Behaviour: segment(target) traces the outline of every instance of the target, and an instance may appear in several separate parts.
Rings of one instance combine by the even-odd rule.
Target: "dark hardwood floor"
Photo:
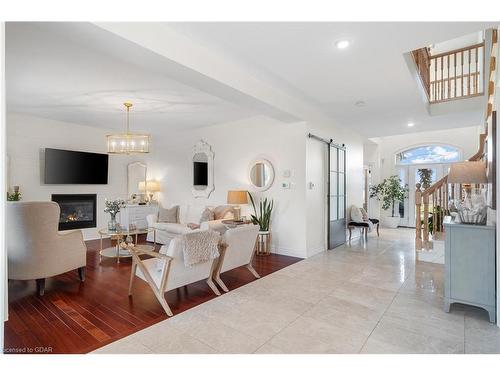
[[[136,280],[133,297],[128,297],[128,286],[131,264],[130,259],[123,260],[118,265],[115,259],[104,258],[99,264],[99,240],[87,241],[87,260],[86,279],[84,283],[79,281],[77,270],[47,279],[45,295],[41,297],[36,295],[35,281],[9,281],[9,319],[5,324],[5,353],[86,353],[168,318],[146,283],[140,279]],[[174,315],[217,297],[209,288],[204,280],[166,293],[167,299]],[[267,257],[255,257],[253,264],[259,275],[265,276],[300,260],[299,258],[272,254]],[[231,291],[256,279],[243,267],[222,274],[222,278]],[[110,240],[105,240],[104,247],[110,246]]]

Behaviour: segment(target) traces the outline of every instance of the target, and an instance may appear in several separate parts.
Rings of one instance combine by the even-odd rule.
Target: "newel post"
[[[427,193],[422,195],[422,200],[424,208],[423,209],[423,245],[426,250],[430,249],[429,232],[429,194]]]
[[[415,236],[415,249],[417,250],[421,250],[422,248],[421,225],[421,205],[422,201],[421,190],[420,191],[421,184],[417,182],[416,186],[415,197],[415,225],[416,229]]]

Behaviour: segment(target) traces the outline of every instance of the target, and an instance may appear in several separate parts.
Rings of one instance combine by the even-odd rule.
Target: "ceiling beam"
[[[308,121],[318,121],[332,123],[332,119],[312,104],[288,91],[270,83],[226,56],[182,34],[170,27],[165,23],[113,23],[99,22],[95,25],[120,37],[137,44],[165,58],[165,63],[171,71],[175,73],[175,78],[186,84],[236,104],[258,109],[264,114],[285,122]]]

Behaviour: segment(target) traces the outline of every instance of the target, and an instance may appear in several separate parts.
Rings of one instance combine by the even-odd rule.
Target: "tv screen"
[[[46,148],[45,153],[44,184],[108,184],[108,154],[102,154],[74,151]]]
[[[201,185],[205,186],[208,185],[208,163],[206,162],[194,162],[194,179],[193,184],[196,185]]]

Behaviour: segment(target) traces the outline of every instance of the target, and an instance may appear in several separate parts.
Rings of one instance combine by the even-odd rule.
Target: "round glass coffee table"
[[[111,258],[116,258],[119,264],[121,258],[129,258],[132,256],[129,250],[121,248],[121,244],[127,240],[127,236],[132,238],[128,240],[137,246],[138,234],[146,234],[153,232],[154,241],[152,245],[147,245],[141,244],[140,247],[151,251],[155,249],[156,241],[156,232],[154,228],[147,228],[131,230],[121,230],[111,231],[106,228],[98,230],[100,237],[100,243],[99,260],[101,263],[102,257]],[[113,240],[116,240],[116,246],[105,248],[103,248],[103,237],[109,237]]]

